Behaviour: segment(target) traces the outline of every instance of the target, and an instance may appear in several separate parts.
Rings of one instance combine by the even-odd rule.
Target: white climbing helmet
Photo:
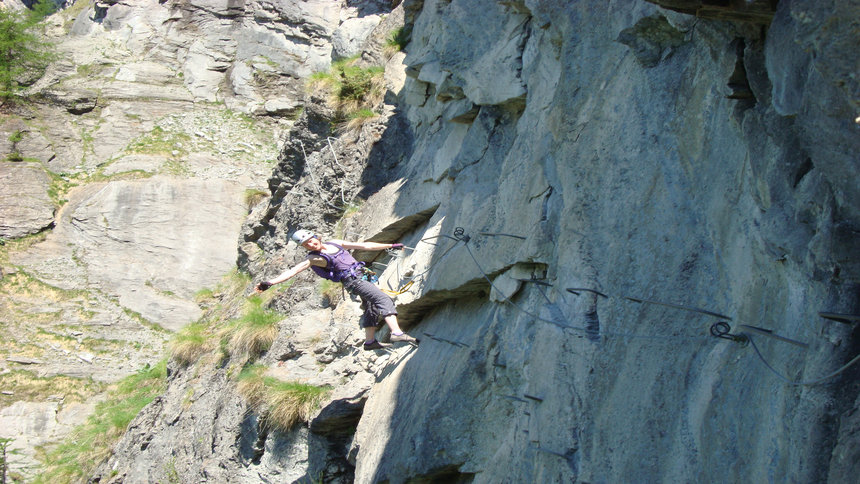
[[[316,237],[314,233],[308,230],[300,229],[292,234],[291,239],[300,245],[311,238]]]

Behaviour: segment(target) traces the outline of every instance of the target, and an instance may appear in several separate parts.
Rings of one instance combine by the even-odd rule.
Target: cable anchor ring
[[[743,335],[738,335],[730,334],[731,328],[728,322],[723,321],[719,321],[710,326],[710,334],[716,337],[725,339],[739,343],[744,347],[748,345],[749,341],[747,337]]]

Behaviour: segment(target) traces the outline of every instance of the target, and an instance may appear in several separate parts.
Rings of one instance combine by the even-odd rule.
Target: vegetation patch
[[[77,66],[76,71],[78,77],[83,78],[89,78],[94,76],[100,73],[102,69],[102,66],[97,64],[83,64]]]
[[[64,23],[64,29],[69,32],[75,21],[81,13],[92,5],[92,0],[78,0],[70,4],[69,7],[63,10],[62,11],[63,18],[66,19]]]
[[[228,350],[231,355],[244,356],[254,359],[269,349],[277,336],[278,330],[277,324],[283,317],[280,313],[263,307],[263,299],[259,296],[253,296],[248,299],[243,315],[229,324],[224,335],[228,341]]]
[[[326,92],[329,106],[335,110],[338,124],[348,121],[350,117],[363,110],[370,110],[381,102],[384,94],[384,68],[379,66],[362,67],[358,65],[359,56],[335,62],[328,72],[318,72],[311,75],[309,84],[312,89],[320,89]]]
[[[176,334],[170,344],[171,356],[184,367],[203,360],[213,362],[220,361],[230,356],[237,356],[243,363],[249,359],[255,359],[270,348],[278,333],[278,322],[283,318],[282,314],[267,308],[267,304],[291,284],[286,284],[262,294],[246,298],[245,292],[251,283],[251,277],[246,273],[235,270],[224,277],[216,288],[201,290],[196,295],[196,302],[207,310],[199,321],[188,326]]]
[[[411,26],[405,26],[394,30],[389,35],[386,40],[384,54],[389,57],[393,55],[394,53],[403,51],[408,43],[411,41],[411,37],[412,31]]]
[[[68,201],[67,196],[70,191],[75,187],[79,186],[80,180],[79,180],[64,173],[56,174],[49,170],[45,170],[48,174],[51,180],[48,190],[48,194],[51,199],[58,208],[62,206]]]
[[[259,365],[253,365],[244,369],[238,379],[238,388],[240,392],[254,411],[261,415],[266,424],[273,428],[281,430],[289,430],[298,423],[308,421],[319,406],[329,395],[331,388],[317,386],[296,382],[285,382],[272,377],[263,376],[267,367]]]
[[[200,322],[196,322],[185,327],[176,334],[170,344],[170,353],[172,358],[183,366],[188,366],[194,363],[203,355],[210,352],[213,348],[214,344],[214,337],[210,334],[208,325]]]
[[[255,189],[247,189],[244,196],[245,202],[246,207],[249,212],[259,203],[268,197],[269,193],[263,190]]]
[[[169,131],[157,125],[148,133],[140,137],[129,145],[128,151],[141,154],[165,154],[175,156],[180,156],[187,155],[187,147],[190,143],[191,138],[188,134],[181,132]]]
[[[39,24],[56,7],[54,3],[47,0],[40,0],[33,5],[31,10],[19,11],[7,8],[0,9],[0,105],[11,101],[27,86],[39,78],[47,66],[55,57],[51,46],[40,33]]]
[[[335,306],[341,299],[342,301],[343,293],[342,284],[325,279],[321,279],[318,287],[320,294],[324,300],[324,304],[331,306]]]
[[[123,313],[130,318],[138,322],[142,326],[150,329],[156,332],[161,333],[166,333],[171,332],[158,324],[152,322],[146,318],[140,313],[129,308],[123,307]]]
[[[14,370],[0,375],[0,387],[5,392],[0,397],[0,406],[5,407],[17,401],[43,401],[55,396],[63,399],[63,403],[83,402],[93,395],[102,392],[106,385],[91,379],[83,379],[60,375],[49,377],[41,377],[32,372],[24,370]]]
[[[78,482],[91,475],[97,466],[110,455],[112,446],[117,442],[135,416],[147,405],[166,390],[166,362],[163,361],[152,367],[147,367],[111,386],[106,393],[106,399],[97,405],[95,411],[84,424],[75,429],[64,442],[46,449],[41,449],[39,457],[44,462],[46,470],[33,481],[37,483]]]
[[[359,129],[368,122],[379,117],[380,115],[370,109],[358,109],[358,110],[348,113],[346,120],[340,125],[339,130],[342,131],[355,131]]]
[[[345,227],[349,219],[355,216],[360,211],[364,201],[360,199],[355,199],[346,206],[342,215],[335,225],[334,232],[336,239],[348,239],[345,233],[346,229]]]
[[[83,290],[68,290],[59,288],[46,283],[34,277],[29,273],[19,270],[0,279],[0,293],[9,297],[11,306],[15,307],[25,304],[33,305],[38,304],[43,307],[48,303],[66,301],[85,299],[88,293]]]

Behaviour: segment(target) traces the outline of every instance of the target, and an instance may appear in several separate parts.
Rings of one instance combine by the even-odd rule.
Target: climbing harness
[[[365,267],[363,273],[361,277],[361,279],[372,283],[378,283],[379,278],[377,273]]]

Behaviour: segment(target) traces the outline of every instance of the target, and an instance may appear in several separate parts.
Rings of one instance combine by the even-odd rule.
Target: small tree
[[[32,78],[41,73],[53,57],[50,49],[50,45],[35,29],[36,25],[55,9],[54,3],[50,0],[41,0],[34,5],[34,9],[25,13],[0,8],[0,105],[6,104],[14,95],[24,87],[21,83],[22,79]]]
[[[58,4],[53,0],[37,0],[31,7],[28,16],[29,21],[33,23],[37,23],[58,10]]]

